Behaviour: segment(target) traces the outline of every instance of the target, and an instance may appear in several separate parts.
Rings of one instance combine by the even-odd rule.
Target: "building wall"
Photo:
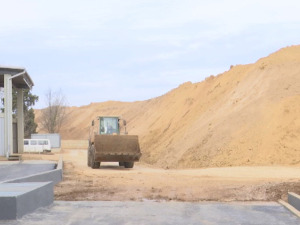
[[[5,155],[4,150],[4,115],[2,114],[0,114],[0,156],[4,156]]]
[[[0,114],[0,156],[5,156],[4,141],[5,136],[4,131],[4,116],[1,112]],[[18,153],[17,131],[17,123],[14,122],[13,125],[13,153]]]

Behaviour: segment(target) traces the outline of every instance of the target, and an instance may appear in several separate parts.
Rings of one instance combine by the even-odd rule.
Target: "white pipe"
[[[33,85],[30,85],[25,77],[23,77],[23,78],[24,81],[31,90],[32,86]]]
[[[9,78],[9,80],[11,80],[17,77],[24,75],[26,72],[26,70],[24,70],[24,71],[14,75]],[[30,89],[32,88],[32,84],[31,86],[25,77],[23,77],[24,82],[25,82]]]
[[[9,78],[9,80],[13,79],[17,77],[25,74],[26,73],[25,69],[24,71],[14,75]]]

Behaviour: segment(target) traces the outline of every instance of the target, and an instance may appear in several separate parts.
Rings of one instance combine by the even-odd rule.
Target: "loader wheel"
[[[125,163],[123,162],[119,162],[119,166],[125,166]]]
[[[124,162],[125,169],[126,168],[133,168],[134,164],[134,162]]]
[[[89,153],[90,159],[90,164],[91,168],[96,169],[94,168],[99,168],[100,166],[100,162],[95,162],[94,155],[94,146],[91,146],[90,151],[90,155]]]
[[[89,146],[87,153],[87,163],[88,167],[91,167],[91,147]]]
[[[93,162],[91,167],[94,169],[101,167],[100,166],[100,162]]]
[[[94,160],[94,156],[92,153],[91,162],[91,168],[95,169],[100,167],[100,162],[95,162]]]

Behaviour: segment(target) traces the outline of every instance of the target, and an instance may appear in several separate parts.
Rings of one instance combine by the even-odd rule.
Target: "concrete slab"
[[[30,183],[4,183],[0,184],[0,220],[10,220],[20,218],[24,215],[31,212],[40,207],[44,207],[52,204],[54,199],[53,194],[53,182],[48,182],[38,183],[32,182]]]
[[[63,162],[61,157],[57,163],[52,161],[44,161],[38,160],[28,161],[24,161],[20,163],[0,163],[0,183],[10,183],[33,182],[46,182],[51,181],[55,185],[60,182],[63,178]]]
[[[40,161],[39,163],[35,162],[27,163],[21,162],[23,163],[0,163],[0,182],[4,182],[10,180],[12,180],[24,177],[43,172],[47,171],[54,170],[56,166],[56,162],[42,162]]]
[[[252,202],[242,203],[238,202],[230,203],[206,202],[196,203],[172,202],[154,202],[150,201],[140,202],[71,202],[55,201],[51,207],[41,208],[30,214],[26,215],[20,219],[15,221],[0,221],[4,225],[38,225],[42,224],[53,225],[59,225],[70,224],[74,225],[123,224],[137,225],[144,224],[170,224],[174,225],[178,224],[217,225],[235,225],[239,224],[248,225],[300,225],[300,219],[284,207],[277,203],[271,202]]]
[[[300,211],[299,211],[291,205],[288,203],[282,200],[277,201],[291,212],[295,214],[296,216],[300,218]]]

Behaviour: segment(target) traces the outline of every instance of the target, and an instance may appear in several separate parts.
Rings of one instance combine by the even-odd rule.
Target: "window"
[[[119,133],[119,129],[118,118],[116,117],[101,117],[100,120],[100,134],[108,134]]]
[[[29,141],[28,140],[24,140],[24,145],[28,145],[29,143]]]
[[[38,140],[38,145],[48,145],[48,140]]]
[[[37,141],[35,140],[31,140],[30,144],[31,142],[31,145],[37,145]]]

